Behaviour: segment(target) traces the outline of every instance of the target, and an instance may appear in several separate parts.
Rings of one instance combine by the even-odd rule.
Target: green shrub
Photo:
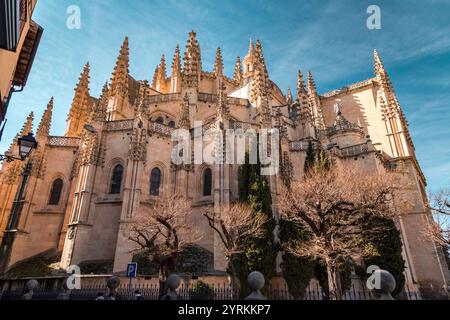
[[[214,289],[210,286],[202,281],[198,281],[189,291],[191,300],[213,300],[214,298]]]

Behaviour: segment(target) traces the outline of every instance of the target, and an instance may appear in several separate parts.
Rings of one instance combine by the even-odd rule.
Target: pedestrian
[[[109,293],[108,298],[108,300],[116,300],[113,293],[111,293],[113,292]]]
[[[144,298],[140,292],[140,290],[135,290],[135,300],[144,300]]]
[[[105,299],[102,292],[98,292],[97,295],[96,299],[94,300],[105,300]]]

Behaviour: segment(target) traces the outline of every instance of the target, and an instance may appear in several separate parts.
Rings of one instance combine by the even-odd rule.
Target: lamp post
[[[20,182],[14,199],[6,228],[0,246],[0,274],[4,273],[8,265],[15,237],[18,231],[20,217],[25,200],[25,193],[28,182],[28,179],[32,168],[32,164],[29,160],[24,168]],[[0,160],[5,160],[9,162],[16,160],[24,161],[29,157],[38,144],[32,133],[28,133],[28,134],[18,139],[19,153],[19,158],[13,156],[8,154],[0,155]]]
[[[38,143],[34,137],[32,133],[27,133],[29,134],[23,136],[18,139],[19,153],[19,157],[15,157],[9,154],[1,155],[0,156],[0,161],[2,161],[6,160],[7,162],[11,162],[15,160],[19,160],[23,161],[30,156],[32,150],[37,148]]]

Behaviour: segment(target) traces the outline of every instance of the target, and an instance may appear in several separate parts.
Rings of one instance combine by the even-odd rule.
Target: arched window
[[[161,170],[158,168],[154,168],[151,172],[150,191],[150,195],[155,196],[159,196],[160,192],[159,192],[161,181]]]
[[[210,168],[208,168],[204,171],[203,178],[203,196],[211,196],[212,192],[212,172]]]
[[[161,117],[159,117],[156,119],[156,123],[160,124],[164,124],[164,118],[160,116]]]
[[[111,179],[111,186],[110,193],[113,194],[120,194],[121,190],[122,179],[123,175],[123,166],[119,164],[114,167]]]
[[[175,122],[174,121],[170,121],[168,125],[170,126],[168,127],[175,128]]]
[[[59,179],[54,180],[52,186],[50,194],[50,196],[48,204],[51,205],[57,205],[59,204],[63,186],[63,180],[58,178]]]

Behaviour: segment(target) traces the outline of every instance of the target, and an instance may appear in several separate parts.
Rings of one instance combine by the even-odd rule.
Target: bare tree
[[[184,246],[198,240],[199,236],[190,222],[189,217],[192,213],[192,207],[190,201],[180,196],[173,195],[168,197],[162,198],[154,202],[142,204],[140,212],[130,224],[127,233],[128,238],[134,245],[133,252],[137,253],[144,252],[148,253],[150,260],[158,264],[159,268],[160,283],[164,286],[166,280],[169,274],[174,272],[176,266],[178,254]]]
[[[249,205],[242,203],[238,203],[234,204],[221,206],[217,213],[213,208],[208,208],[203,214],[208,221],[209,225],[219,237],[225,249],[225,254],[228,264],[227,269],[231,274],[231,285],[234,290],[237,290],[238,276],[234,263],[233,258],[234,254],[242,252],[243,249],[240,245],[240,240],[247,237],[256,238],[263,235],[263,226],[266,222],[266,216],[263,214],[258,214],[254,212]]]
[[[437,193],[429,195],[430,203],[428,206],[432,211],[433,215],[433,219],[428,225],[425,231],[426,238],[444,247],[448,248],[450,245],[450,190],[445,189]]]
[[[290,189],[283,190],[280,199],[279,208],[281,216],[286,220],[298,223],[304,227],[308,235],[307,240],[301,241],[292,241],[285,249],[300,257],[309,257],[321,259],[325,262],[327,269],[330,299],[339,299],[341,295],[338,267],[340,263],[358,254],[362,230],[361,225],[366,222],[372,217],[395,217],[400,204],[393,205],[393,196],[396,190],[393,178],[386,174],[373,174],[359,171],[355,166],[332,166],[329,170],[314,168],[301,180],[293,182]],[[372,230],[381,232],[384,230]]]

